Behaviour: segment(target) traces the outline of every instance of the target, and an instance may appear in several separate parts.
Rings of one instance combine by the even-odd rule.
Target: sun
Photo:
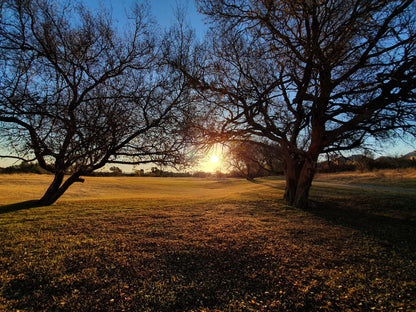
[[[206,151],[206,153],[205,157],[201,158],[201,160],[198,167],[198,170],[208,173],[214,173],[223,171],[224,173],[225,169],[224,167],[226,160],[226,154],[224,154],[223,149],[224,148],[218,147],[215,145],[210,148],[210,149]]]
[[[211,162],[213,163],[217,163],[219,161],[219,157],[217,155],[213,155],[211,158]]]

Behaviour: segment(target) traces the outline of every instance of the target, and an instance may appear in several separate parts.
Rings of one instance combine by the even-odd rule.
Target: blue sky
[[[164,28],[167,28],[175,22],[175,11],[178,6],[185,9],[187,22],[195,29],[198,36],[202,38],[207,27],[203,21],[203,16],[197,12],[194,0],[147,0],[151,7],[152,13],[159,25]],[[99,8],[103,5],[112,10],[114,19],[121,21],[125,18],[125,11],[134,4],[135,0],[88,0],[81,2],[85,5],[93,9]]]

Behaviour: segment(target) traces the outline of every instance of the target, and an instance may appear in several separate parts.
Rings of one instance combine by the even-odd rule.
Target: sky
[[[187,22],[194,28],[198,37],[202,38],[207,28],[203,21],[203,15],[197,11],[194,0],[147,0],[151,7],[151,11],[157,22],[162,28],[167,28],[175,22],[175,12],[177,7],[184,8]],[[134,0],[87,0],[81,2],[92,9],[96,9],[103,5],[111,9],[113,13],[113,18],[119,21],[122,21],[126,14],[125,15],[126,10],[134,4]]]
[[[175,10],[178,6],[184,8],[185,8],[186,20],[195,31],[198,37],[202,40],[208,27],[204,22],[204,16],[197,11],[194,0],[148,0],[151,6],[152,13],[155,18],[157,23],[163,28],[167,28],[175,22]],[[403,138],[379,145],[375,144],[375,157],[382,156],[400,156],[408,153],[416,149],[416,140],[407,138]],[[130,7],[133,2],[132,0],[87,0],[82,3],[92,8],[97,8],[101,3],[113,9],[113,17],[116,19],[122,19],[125,15],[125,9]],[[209,158],[206,159],[207,167],[212,167],[212,164]],[[214,164],[218,166],[220,164]]]
[[[204,22],[204,16],[197,12],[194,0],[148,0],[153,16],[160,27],[165,29],[172,25],[175,21],[175,11],[178,6],[185,9],[186,16],[185,17],[190,26],[195,29],[197,36],[202,39],[208,27]],[[400,156],[408,153],[416,149],[416,140],[407,138],[402,140],[395,140],[391,142],[375,146],[374,157],[383,156]],[[114,19],[122,23],[127,11],[135,1],[131,0],[86,0],[81,2],[93,10],[95,10],[104,6],[112,10]],[[209,156],[202,167],[210,171],[216,171],[221,163],[212,163]],[[8,160],[0,159],[0,167],[8,166],[16,162],[15,160]],[[5,152],[0,150],[1,154]]]
[[[203,23],[203,15],[199,14],[197,11],[194,0],[147,0],[150,4],[152,13],[157,23],[164,29],[169,28],[176,20],[175,11],[178,6],[184,9],[186,14],[185,18],[187,23],[194,29],[198,38],[203,39],[205,32],[208,27]],[[101,8],[104,6],[112,10],[112,15],[115,20],[122,23],[123,19],[126,18],[126,11],[134,4],[135,0],[84,0],[86,1],[81,1],[84,5],[94,10]],[[14,159],[8,159],[0,158],[0,167],[6,167],[21,162]],[[215,171],[217,168],[208,159],[204,165],[207,170]],[[8,152],[0,148],[0,154],[4,155]],[[219,164],[215,164],[217,167]]]

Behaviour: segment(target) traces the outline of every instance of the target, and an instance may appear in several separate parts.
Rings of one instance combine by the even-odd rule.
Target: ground
[[[235,179],[211,180],[191,178],[88,178],[84,184],[77,184],[53,206],[20,210],[15,203],[38,198],[51,177],[41,175],[0,175],[0,311],[11,311],[330,311],[416,311],[416,193],[401,191],[403,187],[412,190],[413,178],[400,179],[392,178],[381,184],[395,189],[382,190],[360,187],[370,181],[356,176],[348,180],[344,176],[337,180],[335,175],[317,177],[320,183],[337,182],[335,186],[315,184],[311,191],[311,207],[306,211],[287,206],[282,201],[284,182],[281,178],[258,179],[256,183]],[[355,182],[361,185],[344,189],[339,183]]]

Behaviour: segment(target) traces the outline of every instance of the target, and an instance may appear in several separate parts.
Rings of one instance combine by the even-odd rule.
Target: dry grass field
[[[412,168],[405,169],[397,169],[381,170],[377,170],[366,172],[346,172],[330,174],[317,174],[316,180],[320,181],[333,182],[355,184],[370,184],[384,186],[392,186],[397,187],[412,188],[416,189],[416,169]]]
[[[179,178],[129,177],[87,177],[84,183],[76,183],[72,185],[59,201],[88,200],[115,200],[140,199],[149,201],[162,199],[167,200],[174,201],[216,198],[228,196],[234,193],[244,192],[251,189],[255,189],[256,186],[239,179],[214,180]],[[0,203],[8,204],[30,200],[37,199],[43,194],[52,180],[52,176],[45,175],[19,174],[12,174],[10,175],[0,175]],[[244,185],[243,189],[240,188]]]
[[[235,179],[211,180],[191,178],[87,178],[84,184],[75,185],[53,206],[20,210],[16,203],[38,198],[52,177],[43,175],[0,175],[0,311],[416,311],[416,194],[353,188],[345,188],[316,185],[311,190],[311,209],[301,210],[287,206],[281,201],[285,182],[280,179],[259,179],[256,183]],[[318,177],[322,181],[348,182],[344,176]],[[414,178],[408,178],[403,184],[409,186]]]

